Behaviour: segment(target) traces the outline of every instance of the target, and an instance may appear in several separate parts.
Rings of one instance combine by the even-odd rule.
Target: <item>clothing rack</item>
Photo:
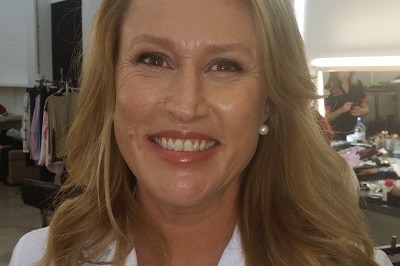
[[[57,174],[62,173],[64,159],[62,155],[62,146],[65,135],[68,130],[73,117],[74,107],[79,89],[71,88],[69,82],[61,82],[42,79],[36,81],[37,85],[32,88],[28,88],[24,98],[25,124],[25,139],[23,137],[24,151],[30,154],[30,159],[39,165],[44,166],[51,172]],[[29,98],[28,101],[25,97]]]

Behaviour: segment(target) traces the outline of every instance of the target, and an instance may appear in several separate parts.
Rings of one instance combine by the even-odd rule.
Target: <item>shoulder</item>
[[[387,255],[381,250],[375,250],[375,254],[374,255],[376,264],[377,262],[379,266],[391,266],[393,265]]]
[[[14,249],[10,262],[9,266],[30,265],[35,265],[36,262],[41,259],[44,254],[46,247],[48,232],[48,227],[47,227],[32,231],[26,234],[20,238]]]
[[[341,96],[343,95],[343,90],[339,87],[333,87],[329,89],[328,92],[329,92],[328,97],[329,98]]]

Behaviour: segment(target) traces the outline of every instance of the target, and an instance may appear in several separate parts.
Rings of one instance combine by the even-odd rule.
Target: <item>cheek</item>
[[[116,101],[115,108],[114,119],[120,119],[126,122],[134,123],[146,118],[145,115],[153,104],[155,100],[155,96],[149,93],[150,90],[140,86],[141,82],[134,82],[134,78],[126,78],[121,81],[117,82]]]
[[[140,126],[142,120],[146,119],[145,114],[145,97],[140,95],[138,90],[133,89],[136,85],[128,80],[126,80],[122,83],[117,83],[116,99],[114,115],[114,125],[117,141],[120,147],[126,147],[131,145],[139,135],[138,131],[141,127]]]
[[[266,105],[265,101],[265,97],[261,90],[256,90],[256,91],[248,89],[244,93],[240,93],[233,94],[229,97],[225,96],[223,101],[222,99],[218,104],[218,109],[226,116],[224,120],[229,123],[234,127],[242,127],[242,132],[245,127],[247,131],[248,130],[254,130],[258,131],[258,129],[265,121],[265,109]]]

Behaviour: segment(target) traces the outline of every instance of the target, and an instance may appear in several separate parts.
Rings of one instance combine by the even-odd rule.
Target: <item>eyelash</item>
[[[151,66],[158,67],[166,67],[166,63],[163,55],[158,53],[152,52],[144,52],[137,57],[136,62],[139,63]],[[152,61],[146,62],[146,60],[155,60],[152,64]],[[160,63],[161,61],[161,65]]]
[[[242,72],[243,70],[243,68],[241,64],[235,61],[226,59],[223,59],[219,60],[215,60],[215,65],[213,62],[213,65],[209,68],[213,71],[224,72]],[[225,69],[226,67],[227,65],[229,69]],[[218,69],[213,69],[216,67]]]
[[[139,55],[135,61],[140,64],[143,64],[154,67],[164,67],[171,68],[167,62],[164,55],[156,52],[144,52]],[[210,71],[223,72],[243,72],[243,68],[241,64],[233,60],[225,59],[215,59],[209,68]]]

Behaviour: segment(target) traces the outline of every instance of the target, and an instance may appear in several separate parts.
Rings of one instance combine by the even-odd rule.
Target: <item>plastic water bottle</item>
[[[357,117],[357,124],[355,125],[354,132],[354,137],[355,141],[365,141],[366,139],[366,127],[363,123],[361,117]]]

